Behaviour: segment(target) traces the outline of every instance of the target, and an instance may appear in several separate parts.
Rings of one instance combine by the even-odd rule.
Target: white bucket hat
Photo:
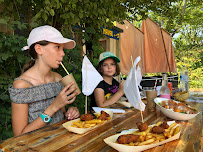
[[[45,26],[42,26],[35,28],[31,31],[27,40],[27,42],[28,46],[23,47],[22,50],[26,50],[29,49],[31,45],[35,43],[41,41],[45,41],[43,40],[55,43],[64,44],[64,48],[67,49],[71,49],[75,47],[76,43],[75,41],[67,38],[64,38],[60,32],[56,29],[54,27],[47,25],[43,25]]]

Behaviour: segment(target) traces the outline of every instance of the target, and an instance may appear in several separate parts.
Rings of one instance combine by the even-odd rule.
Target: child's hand
[[[119,86],[119,90],[123,90],[122,91],[124,90],[124,86],[125,80],[124,80],[120,82]]]
[[[65,87],[64,88],[55,99],[52,104],[54,104],[55,109],[56,107],[56,111],[57,111],[63,107],[64,107],[68,104],[70,104],[74,102],[76,98],[77,93],[76,91],[76,87],[69,88],[75,83],[73,82],[69,84]]]
[[[79,117],[80,116],[79,109],[78,111],[77,107],[70,107],[66,113],[65,114],[66,118],[69,120],[75,119]]]

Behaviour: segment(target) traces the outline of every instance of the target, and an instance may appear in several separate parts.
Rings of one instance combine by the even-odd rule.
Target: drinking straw
[[[120,71],[121,80],[123,80],[123,77]]]
[[[68,76],[69,74],[69,73],[61,61],[60,63],[61,65],[64,69],[67,74]]]
[[[154,87],[154,91],[156,89],[157,81],[157,79],[156,79]]]

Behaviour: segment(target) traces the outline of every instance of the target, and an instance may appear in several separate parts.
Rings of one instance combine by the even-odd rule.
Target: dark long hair
[[[37,42],[31,45],[29,49],[24,51],[28,51],[28,53],[31,57],[31,59],[23,66],[22,73],[23,73],[33,66],[35,63],[36,58],[37,60],[37,54],[34,47],[35,47],[36,43],[37,44],[44,46],[48,45],[50,42],[48,41],[41,41]]]
[[[120,68],[118,64],[114,58],[112,58],[116,66],[116,73],[113,75],[116,76],[120,74]],[[104,74],[102,73],[103,71],[102,65],[104,61],[104,60],[98,63],[100,64],[97,66],[97,71],[102,75]]]

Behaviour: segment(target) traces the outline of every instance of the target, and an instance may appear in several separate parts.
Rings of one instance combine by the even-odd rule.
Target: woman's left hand
[[[66,118],[69,120],[75,119],[79,117],[80,116],[79,109],[78,111],[77,107],[70,107],[66,113],[65,114]]]

